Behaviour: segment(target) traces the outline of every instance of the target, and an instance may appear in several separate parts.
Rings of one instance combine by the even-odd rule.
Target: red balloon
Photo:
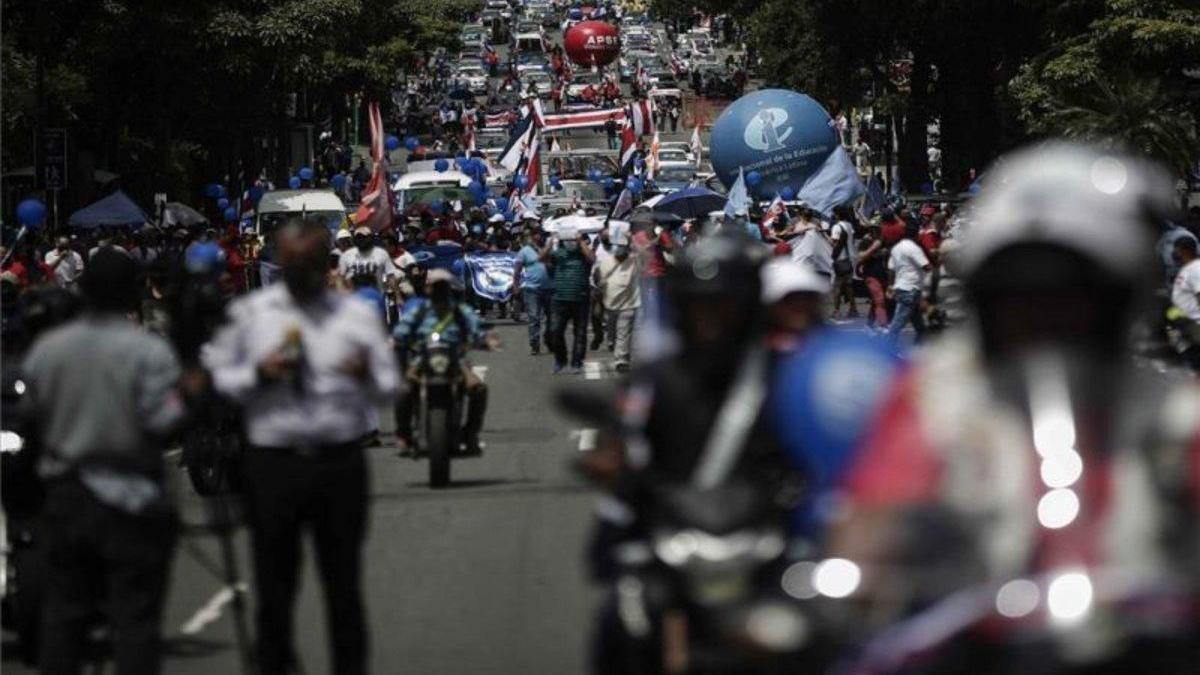
[[[569,28],[564,37],[565,49],[572,62],[585,67],[607,65],[616,59],[620,52],[620,39],[618,29],[611,24],[601,21],[583,21]]]

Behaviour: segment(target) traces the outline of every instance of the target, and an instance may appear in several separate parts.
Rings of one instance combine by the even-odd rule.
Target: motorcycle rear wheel
[[[450,481],[450,461],[453,440],[449,424],[449,411],[443,408],[432,408],[426,411],[427,436],[429,464],[429,480],[431,488],[441,488],[447,486]]]

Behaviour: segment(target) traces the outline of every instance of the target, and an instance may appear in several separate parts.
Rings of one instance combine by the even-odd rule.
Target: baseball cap
[[[354,231],[354,235],[371,235],[372,231],[369,227],[365,226],[358,226]]]
[[[786,258],[774,258],[762,267],[762,301],[766,304],[772,304],[792,293],[805,292],[824,294],[830,291],[829,281],[802,264]]]
[[[339,229],[335,236],[335,240],[340,240],[353,238],[351,234],[348,230],[344,229]]]

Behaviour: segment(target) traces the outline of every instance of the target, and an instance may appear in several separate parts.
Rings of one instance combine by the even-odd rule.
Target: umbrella
[[[578,234],[589,234],[601,231],[604,227],[605,218],[601,216],[586,216],[570,214],[561,217],[548,220],[544,222],[543,229],[550,234],[557,234],[563,231],[573,231]]]
[[[197,225],[206,224],[208,221],[203,215],[188,205],[178,202],[166,202],[162,215],[162,225],[165,227],[189,227]]]
[[[642,210],[634,213],[628,219],[629,223],[641,226],[652,227],[660,224],[669,227],[675,227],[681,224],[683,219],[674,213],[662,211],[648,211]]]
[[[691,187],[668,194],[654,206],[654,211],[671,213],[686,219],[702,217],[713,211],[719,211],[723,209],[726,199],[716,193],[704,188]]]

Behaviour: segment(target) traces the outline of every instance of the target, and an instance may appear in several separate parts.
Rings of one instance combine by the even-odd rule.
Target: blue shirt
[[[519,251],[518,256],[523,268],[521,287],[527,290],[542,290],[548,288],[550,281],[546,265],[539,260],[539,253],[533,247],[526,245]]]
[[[473,345],[484,336],[480,319],[472,308],[465,304],[459,304],[458,309],[462,319],[455,319],[453,312],[449,312],[443,317],[439,317],[428,299],[422,299],[416,302],[406,303],[404,310],[393,332],[393,337],[402,344],[407,344],[424,339],[434,332],[438,332],[443,340],[456,345]],[[461,333],[464,328],[467,333],[466,337]]]
[[[354,290],[354,295],[369,303],[377,312],[383,322],[387,320],[387,309],[385,297],[379,289],[369,286],[364,286]]]

